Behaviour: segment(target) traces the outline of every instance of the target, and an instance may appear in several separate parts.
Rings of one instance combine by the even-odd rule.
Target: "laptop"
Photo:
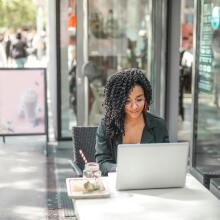
[[[189,143],[185,142],[181,142],[179,143],[165,143],[143,144],[122,144],[118,145],[117,162],[116,185],[117,190],[143,189],[156,188],[184,187],[186,178],[189,147]]]

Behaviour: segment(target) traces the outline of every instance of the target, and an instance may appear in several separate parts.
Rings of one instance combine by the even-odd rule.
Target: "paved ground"
[[[42,220],[47,219],[47,203],[46,158],[44,151],[45,147],[45,140],[39,137],[34,139],[33,137],[28,139],[16,138],[17,139],[6,138],[6,144],[0,143],[0,214],[0,219],[5,220]]]
[[[67,142],[65,143],[60,143],[59,146],[56,146],[56,150],[54,153],[55,157],[54,165],[55,163],[55,171],[57,182],[58,203],[59,213],[60,220],[75,220],[75,214],[73,205],[72,200],[68,198],[66,188],[66,178],[73,177],[74,177],[74,173],[70,165],[69,164],[69,160],[72,160],[73,156],[73,153],[72,142]]]
[[[71,142],[58,145],[54,144],[50,144],[47,148],[48,155],[46,155],[46,141],[44,137],[38,136],[34,137],[6,137],[6,143],[4,144],[0,138],[0,214],[0,219],[7,220],[66,220],[75,220],[72,201],[68,197],[66,191],[65,179],[69,177],[73,177],[74,173],[69,165],[69,159],[72,159],[72,146]]]

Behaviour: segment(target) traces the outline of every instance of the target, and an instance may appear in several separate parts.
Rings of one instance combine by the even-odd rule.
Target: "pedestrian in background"
[[[12,57],[15,59],[17,67],[20,68],[24,68],[27,58],[27,45],[26,41],[22,39],[22,37],[21,33],[17,33],[16,38],[16,42],[13,44],[12,49]]]
[[[2,33],[0,36],[0,67],[6,67],[6,56],[4,46],[3,44],[4,36]]]

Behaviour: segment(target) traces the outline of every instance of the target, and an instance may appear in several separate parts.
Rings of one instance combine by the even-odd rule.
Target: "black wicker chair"
[[[83,127],[77,126],[72,128],[74,129],[72,130],[73,134],[72,139],[73,137],[73,150],[74,160],[70,162],[72,167],[76,174],[76,176],[82,176],[82,172],[84,168],[85,163],[82,158],[79,152],[81,149],[84,154],[88,162],[95,162],[95,151],[96,135],[97,127],[93,127],[89,126]]]

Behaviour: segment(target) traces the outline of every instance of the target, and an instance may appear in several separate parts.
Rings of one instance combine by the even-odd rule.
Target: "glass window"
[[[193,8],[194,4],[194,0],[185,0],[185,4],[186,8]]]
[[[88,59],[91,64],[88,76],[89,84],[89,124],[97,124],[103,116],[103,110],[102,105],[104,97],[103,95],[104,87],[107,79],[114,73],[123,68],[136,67],[143,69],[147,72],[148,68],[149,40],[151,37],[152,30],[150,25],[151,19],[150,0],[144,0],[140,1],[128,0],[118,1],[89,0],[88,11]]]
[[[134,0],[114,0],[110,1],[96,0],[80,1],[72,0],[64,1],[66,0],[58,1],[60,13],[59,47],[59,68],[60,100],[59,125],[58,130],[62,139],[71,137],[72,132],[72,128],[76,123],[86,125],[86,124],[97,125],[104,114],[102,105],[104,97],[104,87],[108,78],[114,73],[124,68],[137,67],[143,69],[152,83],[159,85],[152,75],[162,75],[161,63],[166,63],[158,60],[165,56],[165,43],[162,39],[159,43],[155,44],[155,32],[159,33],[157,37],[162,35],[162,29],[164,36],[165,24],[164,20],[165,9],[165,1],[159,0],[156,5],[153,0],[142,0],[138,1]],[[76,5],[78,15],[82,19],[78,20],[79,28],[76,27]],[[76,59],[76,34],[84,39],[78,38],[77,53],[78,63]],[[160,86],[159,86],[164,95],[165,86]],[[77,97],[83,97],[77,105]],[[76,81],[76,69],[77,71],[77,84]],[[157,88],[153,84],[152,88]],[[156,51],[158,45],[158,51]]]
[[[60,71],[61,97],[61,107],[60,105],[61,117],[60,121],[61,127],[61,137],[71,137],[72,128],[76,123],[76,10],[75,12],[76,4],[76,0],[69,0],[67,1],[60,1]]]
[[[199,3],[200,12],[197,17],[198,21],[197,36],[196,63],[196,68],[195,72],[196,76],[195,89],[194,118],[194,145],[193,166],[194,166],[202,171],[214,169],[220,165],[220,0],[213,1],[207,0],[202,0],[200,4]]]
[[[184,3],[186,4],[182,4],[181,11],[180,42],[180,48],[179,53],[180,51],[179,74],[179,107],[178,130],[178,141],[189,141],[191,137],[191,116],[192,96],[191,92],[192,80],[193,53],[193,23],[194,9],[194,5],[188,4],[188,2],[194,2],[191,0],[185,0]]]

